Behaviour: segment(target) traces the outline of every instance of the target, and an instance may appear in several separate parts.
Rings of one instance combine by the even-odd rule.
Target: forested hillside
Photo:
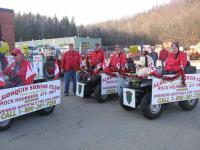
[[[77,34],[77,31],[74,19],[73,17],[70,21],[67,16],[63,17],[60,21],[56,16],[52,17],[43,16],[39,14],[35,15],[31,13],[26,14],[22,14],[18,13],[16,14],[15,15],[15,27],[16,37],[16,41],[20,41],[20,40],[24,41],[29,40],[35,39],[34,40],[46,38],[56,38],[60,37],[73,36]]]
[[[184,46],[188,46],[196,43],[200,41],[200,0],[172,0],[171,3],[163,6],[156,7],[151,10],[147,12],[141,13],[133,17],[129,18],[125,18],[118,20],[105,22],[86,27],[86,30],[82,33],[86,33],[85,35],[89,33],[93,36],[102,36],[105,43],[109,44],[113,44],[113,41],[124,45],[133,43],[137,44],[144,43],[152,44],[159,43],[170,40],[175,41],[180,41]]]

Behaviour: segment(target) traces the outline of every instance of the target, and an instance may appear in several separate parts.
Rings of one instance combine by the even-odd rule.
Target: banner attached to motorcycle
[[[44,82],[42,83],[34,84],[23,86],[5,89],[0,90],[0,121],[2,121],[20,116],[29,113],[55,105],[60,103],[61,99],[61,89],[60,80],[56,80],[54,81]]]
[[[114,77],[103,73],[101,75],[101,95],[112,94],[118,93],[119,87],[119,81],[118,77]]]
[[[43,64],[42,55],[33,55],[33,69],[36,74],[36,75],[35,79],[37,80],[38,79],[43,79]]]
[[[157,104],[169,103],[179,101],[190,100],[200,98],[200,74],[186,74],[186,86],[183,86],[180,78],[171,82],[169,81],[164,80],[156,78],[153,78],[152,87],[152,101],[151,103],[152,105]]]

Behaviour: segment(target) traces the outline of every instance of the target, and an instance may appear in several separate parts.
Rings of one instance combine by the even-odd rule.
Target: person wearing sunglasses
[[[20,49],[15,48],[10,54],[14,56],[14,60],[16,60],[4,70],[3,73],[4,74],[9,76],[9,80],[12,84],[12,86],[22,86],[27,84],[26,80],[26,76],[27,66],[30,62],[24,59],[24,57]]]
[[[169,55],[166,61],[165,70],[166,71],[170,73],[170,74],[173,73],[178,72],[182,70],[184,70],[185,66],[186,68],[187,62],[187,57],[185,53],[179,50],[179,46],[178,42],[174,42],[176,43],[172,43],[171,49],[172,51],[173,52],[169,53]]]

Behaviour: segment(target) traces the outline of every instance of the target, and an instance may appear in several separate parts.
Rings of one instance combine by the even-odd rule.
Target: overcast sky
[[[0,7],[14,9],[15,12],[31,12],[35,14],[38,13],[44,15],[50,16],[54,16],[56,14],[57,17],[62,18],[63,16],[67,16],[71,19],[72,16],[76,17],[75,18],[75,22],[78,24],[83,24],[85,25],[108,20],[112,20],[119,19],[119,18],[132,16],[140,12],[148,10],[154,6],[164,4],[169,2],[171,0],[0,0]]]

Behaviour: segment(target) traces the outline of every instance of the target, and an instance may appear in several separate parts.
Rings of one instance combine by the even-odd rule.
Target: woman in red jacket
[[[168,72],[177,72],[183,70],[184,70],[185,66],[186,68],[187,62],[187,57],[185,53],[179,50],[179,45],[176,41],[176,43],[173,43],[171,49],[172,47],[172,51],[169,55],[166,61],[165,70]]]
[[[120,46],[119,45],[115,45],[115,51],[111,57],[110,61],[109,66],[111,70],[112,71],[116,71],[118,70],[125,69],[126,61],[126,57],[125,53],[124,53],[120,50]]]

